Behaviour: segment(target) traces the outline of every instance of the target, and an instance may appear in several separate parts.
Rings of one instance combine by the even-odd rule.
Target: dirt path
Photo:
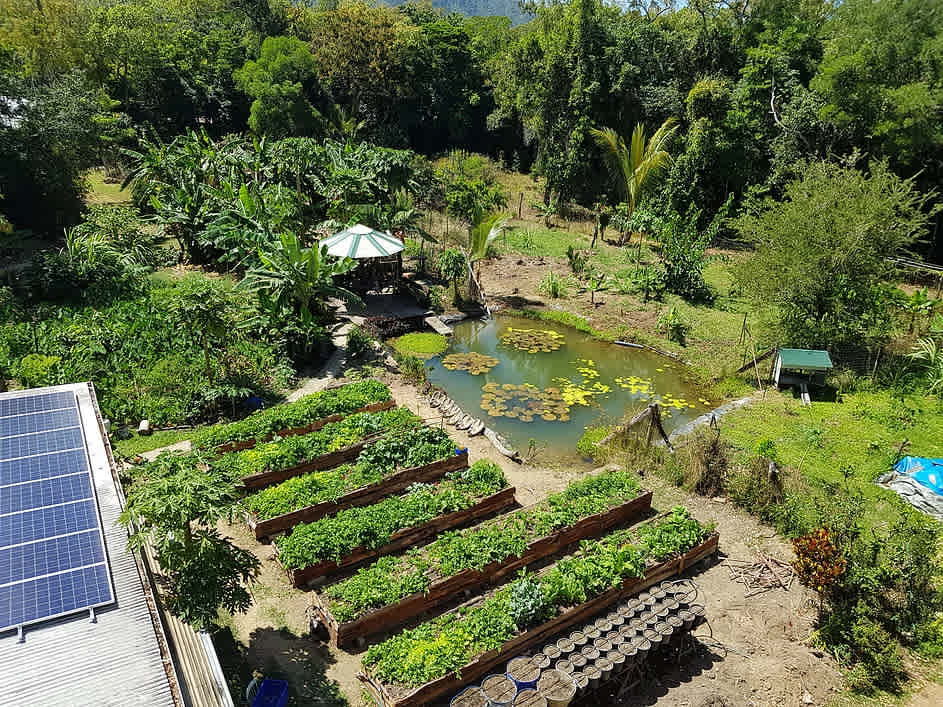
[[[727,568],[718,563],[695,577],[705,604],[713,638],[705,637],[701,654],[680,668],[662,671],[627,701],[606,704],[694,707],[725,705],[823,705],[840,687],[840,676],[832,659],[810,649],[804,642],[810,634],[815,613],[811,595],[794,582],[789,593],[777,590],[745,599],[743,586],[730,581]],[[360,704],[362,688],[356,677],[360,664],[360,654],[332,649],[308,636],[305,615],[311,593],[292,589],[274,558],[271,546],[257,544],[242,524],[224,527],[238,544],[251,550],[263,561],[260,583],[252,590],[255,602],[247,614],[234,617],[231,628],[244,649],[247,661],[272,675],[282,675],[293,684],[298,705],[336,704],[342,694],[353,705]],[[689,496],[655,478],[644,477],[643,484],[655,492],[655,506],[661,510],[684,502],[700,520],[716,522],[721,538],[721,556],[750,560],[754,549],[788,559],[792,549],[771,530],[732,506]],[[450,427],[454,440],[468,448],[472,459],[486,457],[499,463],[517,492],[518,501],[525,506],[565,487],[570,480],[585,473],[585,469],[555,469],[537,464],[518,464],[499,456],[483,436],[472,438]],[[387,379],[396,400],[424,417],[430,425],[442,419],[418,394],[414,388],[391,374]]]

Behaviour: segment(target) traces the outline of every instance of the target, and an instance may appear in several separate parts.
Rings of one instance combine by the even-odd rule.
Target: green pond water
[[[540,458],[576,459],[575,446],[587,425],[614,424],[655,400],[663,404],[663,419],[668,433],[713,407],[690,380],[686,366],[653,352],[602,342],[566,326],[501,315],[489,320],[465,320],[455,325],[449,348],[442,355],[431,358],[427,364],[429,381],[443,388],[468,414],[479,417],[525,454],[532,438],[541,451]],[[465,370],[450,370],[443,364],[455,361],[448,356],[472,352],[492,357],[458,362],[480,371],[476,376]],[[494,360],[498,363],[483,373]]]

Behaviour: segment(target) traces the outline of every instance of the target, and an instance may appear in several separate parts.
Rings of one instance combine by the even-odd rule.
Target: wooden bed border
[[[253,448],[258,444],[270,441],[276,437],[285,437],[302,435],[314,432],[331,423],[340,421],[352,415],[365,412],[378,412],[390,409],[398,405],[392,396],[389,400],[370,404],[346,413],[338,413],[320,419],[301,427],[285,428],[259,439],[255,439],[224,443],[215,447],[216,453],[221,454]]]
[[[450,472],[468,468],[468,452],[465,448],[461,453],[452,455],[447,458],[416,467],[411,467],[397,471],[376,483],[355,489],[333,501],[327,501],[306,507],[264,520],[258,520],[251,515],[246,519],[257,540],[288,530],[301,522],[312,522],[347,508],[371,504],[389,495],[399,494],[414,483],[435,481]],[[318,470],[312,468],[307,471]]]
[[[440,698],[451,695],[490,672],[499,665],[527,651],[537,645],[579,623],[585,623],[587,619],[600,613],[613,603],[629,597],[671,576],[679,575],[692,565],[716,552],[719,538],[716,532],[683,555],[650,568],[642,578],[629,578],[618,587],[614,588],[583,604],[568,609],[553,619],[505,642],[500,649],[484,653],[458,670],[459,677],[453,672],[419,687],[408,693],[393,697],[387,686],[364,669],[358,676],[382,707],[416,707],[429,704]]]
[[[357,548],[338,562],[328,561],[298,569],[285,569],[294,588],[303,588],[314,581],[360,565],[380,557],[391,554],[415,545],[423,544],[442,532],[463,526],[480,518],[505,510],[516,503],[514,487],[509,487],[483,498],[472,506],[463,510],[440,515],[421,525],[401,530],[393,534],[389,543],[378,548]]]
[[[532,563],[561,552],[581,540],[598,536],[613,528],[627,523],[636,516],[651,508],[652,492],[643,490],[634,499],[604,511],[582,519],[572,525],[531,541],[520,557],[513,556],[493,562],[479,569],[466,569],[455,575],[441,579],[431,584],[427,591],[412,594],[395,603],[380,608],[347,622],[339,622],[330,611],[330,601],[319,593],[313,597],[313,607],[329,634],[331,642],[335,647],[342,646],[357,638],[365,638],[374,634],[388,631],[454,598],[464,592],[496,583],[504,577]],[[522,514],[529,509],[521,509]]]

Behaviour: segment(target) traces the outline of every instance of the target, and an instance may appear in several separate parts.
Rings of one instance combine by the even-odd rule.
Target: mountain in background
[[[506,16],[511,19],[514,26],[528,21],[533,17],[522,13],[517,0],[431,0],[432,6],[451,12],[458,12],[470,16]],[[404,0],[387,0],[392,6],[403,4]]]

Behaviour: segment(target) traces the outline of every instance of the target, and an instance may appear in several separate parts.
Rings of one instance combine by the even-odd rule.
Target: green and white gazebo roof
[[[329,254],[339,257],[349,257],[355,259],[364,259],[390,256],[405,250],[402,242],[388,233],[384,233],[361,224],[356,224],[322,240],[319,245],[326,246]]]

